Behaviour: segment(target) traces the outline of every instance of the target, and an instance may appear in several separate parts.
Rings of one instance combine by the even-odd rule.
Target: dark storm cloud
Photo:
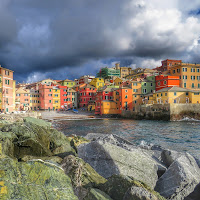
[[[2,0],[0,3],[0,22],[1,26],[0,37],[0,60],[3,65],[14,70],[18,80],[26,80],[27,77],[35,77],[34,72],[44,75],[51,76],[55,73],[60,74],[63,70],[69,72],[68,75],[72,77],[74,71],[78,76],[91,71],[95,74],[98,69],[106,63],[115,61],[120,61],[122,65],[141,64],[143,60],[153,59],[156,61],[170,57],[183,56],[189,57],[184,52],[192,45],[198,34],[200,32],[198,19],[193,17],[189,18],[185,15],[182,19],[181,11],[172,0],[167,1],[169,9],[166,9],[166,4],[155,0],[148,1],[136,0],[104,0],[100,1],[88,0],[61,0],[57,1],[53,0]],[[191,48],[189,54],[196,55],[198,50]],[[192,59],[191,55],[188,59]],[[191,10],[195,8],[191,7]]]

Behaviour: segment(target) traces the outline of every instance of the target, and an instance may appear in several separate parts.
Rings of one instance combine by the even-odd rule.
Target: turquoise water
[[[67,135],[75,134],[77,135],[84,136],[88,133],[110,133],[118,135],[136,144],[146,143],[151,144],[159,145],[164,148],[168,148],[173,150],[182,151],[187,151],[194,155],[200,159],[200,121],[181,121],[171,122],[161,121],[139,120],[113,119],[91,119],[89,120],[67,120],[56,123],[57,128],[63,132]]]

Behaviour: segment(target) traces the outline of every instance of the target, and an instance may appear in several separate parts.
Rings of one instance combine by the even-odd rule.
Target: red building
[[[79,87],[78,97],[79,107],[86,107],[88,106],[88,102],[92,100],[95,100],[95,96],[97,89],[94,87],[88,84],[83,84],[80,86]]]
[[[44,84],[40,83],[42,84],[39,84],[39,95],[40,105],[40,109],[45,110],[52,110],[53,108],[53,87],[52,85],[48,85]]]
[[[113,100],[113,89],[111,88],[107,88],[105,85],[102,89],[102,90],[97,91],[96,98],[95,114],[100,115],[102,115],[101,111],[102,109],[101,110],[101,105],[102,101],[109,100]]]
[[[180,81],[179,76],[170,76],[160,75],[155,77],[156,85],[156,91],[157,91],[164,88],[176,86],[179,87]]]
[[[168,71],[170,68],[171,67],[175,65],[180,65],[182,62],[182,60],[171,60],[167,59],[163,61],[162,62],[161,71],[163,72],[164,71]]]
[[[63,86],[59,85],[58,87],[60,90],[60,103],[61,109],[68,109],[66,108],[67,106],[67,101],[66,103],[67,95],[67,89],[68,87],[67,86]]]

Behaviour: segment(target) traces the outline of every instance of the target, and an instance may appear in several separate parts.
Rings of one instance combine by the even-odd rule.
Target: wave
[[[200,120],[188,117],[185,117],[179,120],[174,120],[177,121],[193,121],[200,122]]]

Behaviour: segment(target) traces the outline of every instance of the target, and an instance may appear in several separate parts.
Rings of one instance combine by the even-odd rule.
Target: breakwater
[[[140,105],[136,106],[134,111],[122,111],[122,112],[121,116],[124,118],[141,119],[154,120],[160,120],[171,121],[180,120],[186,117],[197,119],[199,119],[200,121],[200,104],[147,104],[143,105]]]

